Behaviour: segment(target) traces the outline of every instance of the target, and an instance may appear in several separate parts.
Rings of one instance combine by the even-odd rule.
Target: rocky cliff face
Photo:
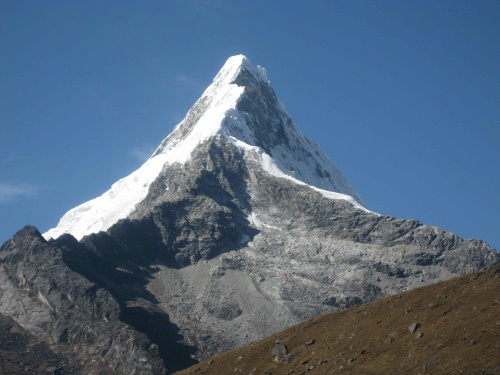
[[[34,345],[49,345],[57,358],[54,373],[71,373],[94,374],[102,373],[117,374],[161,374],[167,372],[163,359],[167,357],[165,344],[161,349],[148,337],[149,331],[136,329],[136,325],[144,324],[142,318],[154,320],[158,312],[151,308],[136,295],[131,302],[120,298],[110,286],[128,279],[119,277],[120,270],[115,269],[103,275],[98,270],[105,270],[113,263],[95,264],[96,257],[70,236],[61,237],[58,244],[48,243],[34,227],[26,227],[3,245],[0,251],[0,316],[11,317],[27,335],[35,336]],[[163,312],[158,314],[163,316],[161,331],[168,332],[171,325]],[[132,288],[136,290],[140,288],[140,275],[134,275],[135,282]],[[143,307],[151,315],[136,313],[137,306]],[[107,278],[108,287],[103,287],[101,278]],[[172,340],[176,334],[170,334]]]
[[[185,119],[161,144],[150,160],[136,172],[116,183],[108,193],[68,212],[47,241],[33,227],[27,227],[4,244],[0,252],[0,315],[11,318],[25,331],[52,345],[55,355],[63,355],[67,363],[79,363],[83,373],[161,374],[185,368],[197,360],[240,346],[321,313],[337,310],[483,268],[500,260],[498,253],[482,241],[466,240],[439,228],[426,226],[414,221],[377,215],[366,210],[347,181],[316,145],[305,137],[287,115],[268,82],[263,70],[238,57],[222,70]]]

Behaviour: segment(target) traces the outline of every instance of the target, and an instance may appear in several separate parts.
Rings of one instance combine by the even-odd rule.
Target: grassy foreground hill
[[[315,318],[238,349],[219,355],[178,373],[183,375],[262,374],[382,374],[500,374],[500,263],[488,269],[392,296],[373,302]]]

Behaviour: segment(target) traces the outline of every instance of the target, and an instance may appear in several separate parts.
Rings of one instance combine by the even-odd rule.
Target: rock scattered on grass
[[[286,357],[288,353],[288,350],[286,346],[282,344],[278,344],[280,345],[276,345],[272,350],[272,360],[276,362],[282,362]]]
[[[297,358],[297,355],[293,353],[290,353],[283,359],[280,361],[284,364],[288,364],[290,363]]]
[[[397,332],[392,332],[389,336],[388,340],[386,340],[386,343],[391,343],[396,340],[399,336]]]
[[[413,333],[420,327],[420,323],[416,322],[412,323],[408,328],[408,330],[411,332],[409,333]]]

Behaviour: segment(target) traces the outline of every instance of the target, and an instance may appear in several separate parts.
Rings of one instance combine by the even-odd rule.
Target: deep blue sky
[[[222,0],[134,1],[34,1],[2,0],[0,10],[0,244],[28,223],[37,226],[42,232],[56,225],[59,218],[69,209],[103,193],[114,182],[137,168],[189,109],[229,56],[243,52],[253,63],[266,67],[271,83],[293,119],[309,137],[319,142],[335,164],[344,172],[369,209],[382,214],[418,220],[426,224],[440,226],[463,237],[483,239],[500,250],[500,47],[500,1],[226,1]]]

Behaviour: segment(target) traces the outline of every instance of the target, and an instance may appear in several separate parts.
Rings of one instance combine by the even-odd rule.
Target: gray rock
[[[420,323],[416,322],[412,323],[408,328],[408,330],[411,332],[409,333],[413,333],[421,326]]]
[[[466,345],[467,347],[471,347],[476,345],[478,343],[474,340],[469,341]]]
[[[400,335],[396,332],[392,332],[389,336],[388,340],[386,340],[387,343],[391,343],[395,341],[399,336]]]
[[[272,360],[276,362],[280,362],[284,361],[287,356],[288,352],[288,350],[286,346],[281,344],[280,345],[276,345],[272,350]]]
[[[291,353],[286,356],[285,357],[285,358],[281,360],[281,363],[285,364],[289,364],[293,362],[297,357],[297,355],[293,353]]]

